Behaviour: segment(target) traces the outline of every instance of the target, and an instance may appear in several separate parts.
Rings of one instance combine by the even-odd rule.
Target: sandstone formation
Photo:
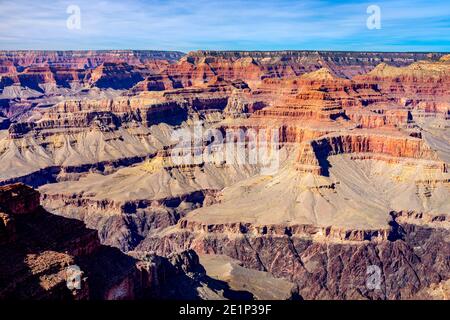
[[[326,67],[340,76],[352,78],[355,75],[365,73],[382,62],[397,66],[404,66],[419,60],[434,59],[438,59],[444,54],[406,53],[396,53],[338,52],[316,51],[280,51],[258,52],[220,51],[198,51],[190,53],[180,61],[202,66],[206,73],[209,67],[215,74],[227,77],[240,78],[245,79],[254,78],[258,71],[262,73],[264,77],[283,77],[296,76],[319,69],[322,67]]]
[[[147,63],[156,60],[167,60],[171,61],[178,60],[183,54],[180,52],[154,51],[124,50],[106,50],[104,51],[0,51],[0,59],[13,65],[20,69],[29,65],[47,63],[54,65],[62,65],[80,68],[89,67],[95,67],[104,62],[125,62],[131,64],[138,64]]]
[[[166,279],[174,272],[180,274],[189,268],[195,268],[196,260],[191,258],[179,260],[181,256],[172,255],[171,259],[180,263],[172,265],[169,260],[154,255],[146,260],[140,260],[124,254],[117,249],[101,245],[96,230],[86,228],[83,222],[50,214],[41,207],[38,192],[22,184],[0,187],[0,262],[0,299],[67,300],[104,299],[109,300],[130,299],[153,295],[164,288]],[[80,272],[74,278],[69,274],[73,267]]]
[[[145,271],[145,284],[119,272],[113,289],[103,280],[91,286],[106,290],[93,295],[117,299],[123,288],[148,288],[138,293],[146,297],[174,297],[213,299],[231,298],[318,299],[437,299],[446,297],[450,272],[449,222],[450,202],[449,59],[445,54],[287,51],[277,52],[241,52],[199,51],[186,54],[155,52],[0,52],[0,185],[22,182],[39,189],[43,207],[63,221],[77,219],[98,232],[97,247],[109,245],[108,250],[133,261],[130,265],[134,275]],[[0,241],[4,246],[11,245],[21,217],[9,214],[23,198],[4,188],[4,202],[9,204],[1,215],[5,231]],[[188,150],[189,163],[176,163],[173,155],[183,151],[179,143],[180,133],[195,147]],[[379,267],[382,278],[380,288],[372,289],[366,285],[368,267]],[[238,162],[238,152],[225,159],[219,153],[242,147],[245,162]],[[262,146],[269,146],[270,163],[262,161],[262,154],[251,153]],[[274,287],[273,296],[268,296],[263,288]],[[218,151],[211,159],[204,156],[209,152]],[[70,255],[64,259],[78,260],[78,255]],[[153,285],[168,278],[166,285]],[[105,253],[102,259],[114,259]],[[200,139],[192,136],[200,131]]]

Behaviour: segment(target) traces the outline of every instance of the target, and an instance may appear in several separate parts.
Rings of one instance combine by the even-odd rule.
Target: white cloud
[[[450,35],[439,36],[440,32],[448,30],[450,23],[442,6],[450,6],[444,1],[433,4],[423,1],[375,1],[364,3],[350,1],[338,4],[326,1],[304,1],[284,0],[272,1],[238,0],[225,1],[213,0],[170,0],[94,1],[90,0],[50,1],[10,0],[0,2],[0,48],[7,49],[21,48],[34,49],[95,49],[118,48],[189,50],[201,48],[212,49],[226,49],[309,48],[313,45],[332,49],[344,45],[349,49],[358,49],[361,43],[382,47],[386,39],[398,39],[398,45],[410,43],[412,36],[425,36],[429,39],[441,40],[445,46],[450,47]],[[382,19],[383,29],[377,33],[366,30],[366,7],[375,2],[382,8]],[[70,30],[66,28],[66,7],[73,3],[81,8],[81,30]]]

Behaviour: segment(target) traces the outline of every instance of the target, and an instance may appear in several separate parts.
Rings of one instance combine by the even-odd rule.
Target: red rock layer
[[[389,100],[403,106],[412,108],[413,107],[426,112],[436,112],[448,114],[450,108],[448,102],[450,98],[450,63],[444,58],[437,62],[432,63],[425,61],[415,63],[407,67],[402,68],[398,68],[385,64],[381,64],[369,73],[354,78],[356,82],[369,84],[377,84],[381,93]]]
[[[312,172],[316,174],[328,175],[328,162],[327,158],[332,155],[353,153],[358,154],[368,154],[377,159],[385,161],[391,161],[379,155],[386,155],[397,159],[404,158],[410,158],[420,160],[431,160],[430,164],[437,167],[443,172],[447,172],[448,168],[446,163],[441,161],[435,152],[420,139],[408,136],[396,134],[384,134],[379,131],[368,131],[362,132],[355,131],[344,134],[337,133],[326,135],[310,141],[306,141],[302,143],[298,156],[298,169],[302,171]]]
[[[92,70],[87,73],[85,81],[91,85],[101,88],[124,89],[129,89],[134,86],[138,82],[143,80],[143,75],[148,72],[143,68],[138,68],[134,66],[129,65],[125,63],[104,63]]]
[[[15,66],[24,67],[43,63],[67,67],[84,69],[86,67],[93,68],[105,62],[116,62],[120,63],[124,62],[129,64],[136,65],[145,64],[154,60],[163,60],[174,61],[179,59],[183,54],[179,52],[155,51],[108,50],[106,51],[0,51],[0,59],[6,61],[12,62]]]

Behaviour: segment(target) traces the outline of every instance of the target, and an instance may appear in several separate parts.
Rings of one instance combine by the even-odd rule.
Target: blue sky
[[[259,0],[150,0],[106,1],[84,0],[55,1],[37,0],[0,0],[0,49],[154,49],[187,51],[200,49],[221,50],[282,50],[286,49],[329,50],[412,51],[450,51],[450,0],[433,1],[417,0],[350,1],[280,0],[267,1]],[[369,30],[365,24],[369,15],[366,11],[369,5],[378,5],[381,10],[381,29]],[[66,11],[69,5],[77,5],[80,9],[81,29],[67,29],[66,22],[70,15]]]

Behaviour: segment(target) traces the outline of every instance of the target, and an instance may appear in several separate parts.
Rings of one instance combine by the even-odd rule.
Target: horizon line
[[[271,53],[294,52],[329,52],[344,53],[348,52],[361,53],[417,53],[440,54],[450,54],[450,51],[440,51],[430,50],[412,51],[414,50],[406,51],[400,50],[396,51],[360,50],[351,50],[353,49],[345,50],[321,49],[292,49],[270,50],[242,50],[228,49],[224,50],[208,49],[199,49],[187,51],[160,49],[120,49],[110,48],[108,49],[0,49],[0,52],[84,52],[93,51],[98,52],[117,51],[128,52],[126,51],[141,52],[166,52],[181,53],[186,55],[191,53],[210,52],[238,53],[247,52],[251,53],[264,52]]]

